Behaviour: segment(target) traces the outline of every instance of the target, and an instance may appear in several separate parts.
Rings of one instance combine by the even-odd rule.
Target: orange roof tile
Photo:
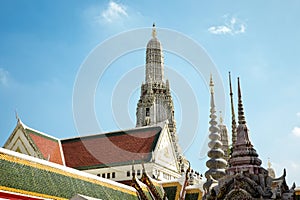
[[[113,166],[124,164],[131,164],[133,160],[136,162],[143,160],[147,161],[151,159],[151,154],[155,147],[161,132],[161,127],[149,127],[145,128],[139,128],[126,131],[122,131],[103,134],[99,134],[68,139],[61,140],[63,150],[66,164],[69,167],[80,169],[90,169],[98,167]]]
[[[51,137],[48,137],[48,136],[41,133],[39,133],[30,129],[25,129],[27,133],[30,137],[45,159],[58,164],[62,164],[63,166],[62,156],[59,144],[59,140],[57,138],[57,140]]]

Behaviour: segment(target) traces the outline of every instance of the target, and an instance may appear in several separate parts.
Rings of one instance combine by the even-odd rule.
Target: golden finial
[[[156,27],[154,22],[153,24],[152,33],[152,37],[155,38],[156,38]]]
[[[271,165],[270,158],[268,158],[268,168],[271,168]]]
[[[213,95],[214,92],[214,84],[212,76],[212,74],[210,74],[210,83],[209,87],[210,85],[210,90]]]

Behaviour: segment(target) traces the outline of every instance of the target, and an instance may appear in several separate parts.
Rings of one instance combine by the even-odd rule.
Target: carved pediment
[[[223,199],[228,200],[242,200],[240,199],[246,200],[250,200],[254,199],[246,190],[240,189],[235,189],[231,191],[230,192],[230,193],[226,195],[227,196]]]
[[[232,177],[227,181],[225,181],[225,183],[220,189],[218,195],[218,199],[223,199],[225,198],[232,199],[227,197],[234,191],[235,191],[234,195],[235,194],[240,194],[236,192],[240,190],[243,192],[245,192],[248,194],[253,198],[257,198],[264,197],[270,198],[272,195],[270,188],[266,188],[260,185],[256,182],[248,177],[242,174],[237,174],[236,176]]]

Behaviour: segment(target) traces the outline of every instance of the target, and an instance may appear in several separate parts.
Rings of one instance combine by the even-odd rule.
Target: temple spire
[[[233,149],[232,150],[231,156],[229,160],[229,168],[227,168],[227,172],[229,175],[233,175],[247,170],[248,172],[252,174],[256,174],[260,173],[260,166],[262,162],[261,161],[258,157],[258,155],[251,142],[249,138],[249,130],[247,127],[245,118],[244,114],[244,110],[242,100],[240,81],[238,77],[238,126],[236,132],[237,130],[237,139]]]
[[[223,125],[223,120],[222,111],[219,111],[219,121],[220,125]]]
[[[212,78],[212,74],[210,74],[210,83],[209,87],[210,85],[211,100],[211,110],[212,108],[214,113],[215,113],[215,109],[214,96],[214,83]]]
[[[244,113],[243,105],[242,100],[242,96],[241,92],[240,83],[239,76],[238,79],[238,123],[241,124],[246,124]]]
[[[228,153],[229,146],[228,137],[228,133],[226,125],[223,124],[223,120],[222,111],[219,111],[219,123],[218,127],[219,127],[220,140],[222,144],[221,150],[222,149],[224,153],[224,158],[227,162],[229,158],[229,151]]]
[[[237,134],[236,130],[237,126],[235,116],[234,106],[233,97],[232,87],[231,80],[231,74],[229,71],[229,80],[230,94],[231,106],[232,122],[232,145],[233,147],[236,142],[237,138]]]
[[[210,74],[210,86],[209,84],[210,88],[210,92],[213,93],[214,93],[214,84],[212,76],[212,74]]]
[[[208,181],[210,176],[217,180],[224,176],[225,174],[225,168],[227,164],[226,160],[224,160],[224,152],[222,149],[222,143],[220,140],[221,138],[219,133],[219,129],[217,125],[218,124],[216,120],[217,116],[216,115],[216,111],[214,101],[214,85],[212,75],[210,77],[210,84],[211,102],[210,115],[210,119],[209,123],[210,125],[209,130],[210,132],[209,137],[210,141],[208,145],[210,149],[208,153],[209,160],[206,162],[206,166],[209,168],[208,171],[206,171],[205,175]]]

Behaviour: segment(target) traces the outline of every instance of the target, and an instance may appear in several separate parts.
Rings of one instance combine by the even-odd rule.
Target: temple
[[[195,171],[188,159],[184,157],[178,142],[173,100],[169,81],[164,78],[164,63],[163,50],[155,25],[152,26],[152,35],[146,46],[145,82],[141,84],[141,91],[136,110],[136,127],[131,129],[60,139],[27,126],[18,116],[16,125],[0,152],[0,199],[71,199],[75,200],[88,199],[95,200],[99,199],[158,200],[195,200],[206,199],[210,200],[225,199],[300,199],[300,188],[288,187],[285,179],[286,173],[284,168],[282,177],[275,178],[275,172],[269,160],[268,169],[262,168],[262,162],[249,137],[249,131],[245,117],[240,81],[238,78],[238,124],[236,123],[231,78],[229,73],[229,91],[231,110],[231,145],[228,135],[228,131],[221,114],[217,120],[217,105],[215,105],[215,96],[213,76],[210,77],[210,106],[207,110],[209,118],[209,139],[206,165],[205,180],[200,172]]]
[[[182,156],[177,140],[176,127],[176,123],[174,115],[174,106],[171,94],[170,85],[168,80],[164,81],[164,61],[162,45],[161,44],[157,37],[156,29],[155,24],[153,24],[152,37],[147,44],[146,53],[145,78],[145,82],[141,86],[141,93],[140,98],[137,104],[136,115],[136,127],[139,127],[153,125],[164,122],[168,122],[168,129],[170,132],[172,141],[178,162],[182,161]]]
[[[234,137],[233,137],[231,153],[225,175],[217,181],[213,180],[209,177],[204,185],[204,194],[203,199],[210,199],[214,200],[219,199],[295,199],[295,183],[290,189],[285,181],[286,174],[285,168],[282,176],[278,178],[275,178],[275,173],[273,173],[270,164],[268,170],[264,169],[261,165],[262,163],[249,137],[249,130],[246,123],[244,112],[240,82],[238,77],[238,125],[236,129],[232,131]],[[233,106],[231,78],[229,74],[230,92],[232,111],[232,127],[235,128],[234,110]]]

